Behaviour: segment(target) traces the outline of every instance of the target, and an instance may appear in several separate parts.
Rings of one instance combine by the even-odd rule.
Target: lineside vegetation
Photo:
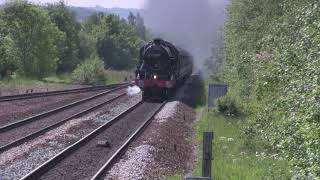
[[[249,119],[243,129],[247,146],[254,148],[258,145],[267,149],[271,152],[277,152],[290,163],[290,168],[294,179],[316,179],[320,177],[320,60],[319,54],[320,50],[320,11],[319,2],[315,0],[284,0],[280,1],[268,0],[233,0],[228,10],[229,18],[226,25],[224,59],[218,78],[221,81],[227,82],[229,86],[229,92],[226,98],[219,101],[227,113],[234,112],[243,114]]]
[[[143,20],[139,14],[135,15],[131,13],[127,20],[115,15],[102,13],[94,13],[82,22],[78,22],[74,12],[62,2],[51,4],[44,6],[36,5],[27,1],[16,0],[18,1],[9,1],[0,7],[0,80],[5,78],[9,79],[16,74],[20,77],[40,80],[50,76],[65,74],[70,74],[75,70],[73,74],[73,79],[82,84],[86,84],[89,81],[82,81],[84,76],[89,76],[88,74],[96,75],[94,71],[81,71],[85,64],[91,64],[87,62],[91,60],[93,65],[100,60],[103,69],[122,70],[131,70],[137,62],[139,49],[146,37],[146,29]],[[102,77],[100,72],[93,83],[104,82],[106,77]],[[80,75],[80,72],[87,73]],[[94,68],[90,68],[86,70],[91,70]],[[75,75],[79,75],[78,79]]]

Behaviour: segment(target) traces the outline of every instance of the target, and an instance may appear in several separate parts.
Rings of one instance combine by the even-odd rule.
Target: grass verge
[[[134,75],[133,71],[120,71],[110,70],[106,70],[107,82],[105,83],[110,84],[112,84],[116,83],[121,82],[127,79],[128,80],[133,80],[134,76]]]
[[[36,85],[39,86],[37,85],[42,85],[45,83],[43,82],[38,80],[23,78],[15,78],[13,79],[5,79],[0,81],[0,87],[5,88],[13,88],[28,87]]]
[[[72,84],[71,75],[69,74],[62,74],[64,75],[46,77],[41,80],[26,78],[18,76],[13,76],[12,78],[8,78],[0,80],[0,88],[11,89],[27,88],[32,87],[45,86],[49,85],[57,88],[58,89],[63,89],[66,85],[71,84]],[[105,84],[112,84],[124,81],[126,79],[131,81],[134,76],[134,74],[130,71],[122,71],[106,70],[107,82],[106,80]]]
[[[223,180],[243,179],[247,180],[268,179],[290,179],[288,167],[286,161],[279,158],[277,154],[272,154],[268,152],[252,152],[246,146],[242,137],[240,128],[244,123],[243,119],[227,117],[218,113],[205,111],[197,127],[197,141],[202,142],[202,134],[206,131],[214,131],[214,159],[212,162],[213,167],[212,172],[214,179]],[[201,159],[202,147],[199,147],[199,159],[197,167],[194,173],[195,176],[201,176]]]
[[[200,146],[198,150],[198,163],[193,174],[194,177],[200,177],[202,168],[202,140],[203,132],[210,131],[214,131],[214,144],[213,151],[214,159],[212,162],[212,175],[215,180],[240,180],[279,179],[290,179],[290,174],[287,162],[279,157],[279,155],[268,151],[260,147],[258,143],[251,145],[255,147],[248,147],[242,133],[242,129],[246,124],[246,120],[245,118],[225,116],[215,111],[209,111],[205,108],[206,104],[207,87],[205,88],[201,97],[204,102],[194,110],[199,113],[202,108],[204,108],[200,121],[197,124],[197,132],[196,141],[199,142]],[[184,175],[175,175],[166,177],[166,180],[179,180],[183,179]],[[254,151],[251,149],[259,149],[259,151]]]
[[[67,75],[56,76],[52,76],[41,79],[42,80],[28,78],[17,76],[13,76],[13,77],[0,80],[0,87],[2,88],[9,89],[13,89],[18,88],[16,89],[23,88],[48,86],[57,87],[55,88],[60,89],[64,88],[65,85],[71,82],[70,76],[66,74]]]

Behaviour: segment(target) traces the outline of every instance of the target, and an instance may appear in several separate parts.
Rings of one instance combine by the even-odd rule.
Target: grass
[[[174,176],[170,176],[165,179],[167,180],[181,180],[184,178],[180,175],[176,175]]]
[[[290,179],[289,170],[285,167],[288,167],[286,161],[277,159],[277,155],[266,152],[252,152],[246,146],[242,137],[240,127],[242,126],[243,120],[236,118],[227,117],[215,112],[210,112],[205,111],[198,125],[197,130],[197,140],[202,143],[202,134],[206,131],[214,131],[214,159],[212,163],[213,167],[212,173],[215,180],[216,179],[230,180],[237,179],[254,180],[261,179]],[[202,147],[199,147],[199,159],[197,168],[194,173],[195,176],[201,176],[201,159]]]
[[[10,78],[8,78],[0,80],[0,87],[2,88],[9,89],[22,88],[26,88],[38,86],[46,86],[48,85],[53,86],[59,89],[65,88],[64,87],[65,85],[71,82],[70,75],[66,74],[65,75],[57,76],[52,76],[41,79],[42,80],[37,79],[27,78],[15,75]]]
[[[65,85],[70,84],[72,83],[71,76],[70,74],[62,74],[64,75],[46,77],[40,80],[28,78],[26,78],[18,76],[13,76],[13,77],[9,79],[10,78],[0,80],[0,88],[12,89],[17,88],[25,88],[37,86],[42,86],[51,85],[56,87],[60,89],[64,88]],[[133,72],[127,71],[122,71],[106,70],[106,74],[107,78],[106,84],[111,84],[121,82],[125,80],[125,79],[129,80],[133,78],[134,76]]]
[[[275,179],[279,180],[286,179],[290,179],[290,175],[287,162],[278,157],[276,154],[269,152],[265,152],[262,150],[258,152],[253,152],[252,149],[263,149],[261,148],[250,148],[245,144],[241,129],[245,125],[245,121],[244,117],[228,117],[214,111],[209,112],[205,109],[201,118],[197,125],[197,134],[196,139],[201,145],[202,141],[203,132],[210,131],[214,132],[214,145],[213,151],[214,159],[212,162],[212,174],[214,179],[219,180],[246,180]],[[198,163],[193,174],[194,177],[201,177],[202,161],[202,146],[200,145],[198,152]],[[168,176],[165,180],[182,180],[184,175],[175,175],[173,176]],[[199,113],[203,106],[195,108],[195,111]],[[258,144],[252,146],[259,146]]]
[[[125,79],[130,80],[132,80],[134,78],[134,74],[133,71],[120,71],[110,70],[106,70],[107,78],[107,82],[105,83],[110,84],[112,84],[124,81]]]
[[[288,163],[276,154],[268,151],[260,147],[259,143],[253,144],[250,147],[246,144],[242,135],[242,129],[245,125],[246,120],[244,116],[240,117],[231,117],[223,115],[215,111],[209,111],[205,108],[201,118],[197,125],[197,133],[196,140],[200,145],[198,152],[198,163],[193,173],[193,177],[201,177],[202,173],[202,140],[203,132],[213,131],[214,133],[213,153],[214,159],[212,162],[212,171],[213,179],[218,180],[270,180],[274,180],[291,179]],[[172,176],[168,176],[165,180],[179,180],[183,179],[183,175],[176,175]],[[199,113],[202,108],[204,108],[206,103],[202,103],[202,106],[197,106],[195,111]],[[206,99],[207,88],[205,88],[202,99]],[[260,149],[255,152],[251,149]]]
[[[30,79],[24,78],[18,78],[16,79],[5,79],[0,81],[0,87],[9,88],[27,87],[29,87],[35,85],[43,85],[44,83],[42,81]]]

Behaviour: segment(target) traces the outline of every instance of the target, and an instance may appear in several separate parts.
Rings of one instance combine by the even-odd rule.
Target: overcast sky
[[[63,0],[70,6],[90,7],[94,7],[97,5],[102,6],[108,8],[116,7],[125,8],[135,8],[140,9],[144,8],[145,5],[148,0]],[[37,3],[50,3],[57,2],[60,0],[27,0],[29,1]],[[214,4],[218,4],[223,1],[226,1],[224,0],[209,0]],[[0,0],[0,4],[2,4],[7,0]],[[158,0],[160,1],[162,0]]]
[[[73,6],[89,7],[93,7],[97,5],[102,6],[108,8],[116,7],[127,8],[139,8],[139,9],[143,8],[144,4],[146,0],[64,0],[68,5]],[[58,0],[28,0],[37,3],[50,3],[60,1]],[[0,3],[3,3],[7,0],[0,0]]]

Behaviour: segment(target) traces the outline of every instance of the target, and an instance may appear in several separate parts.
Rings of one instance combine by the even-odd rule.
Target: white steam
[[[201,68],[204,62],[211,54],[210,46],[219,35],[217,33],[221,33],[225,19],[225,8],[229,0],[148,0],[145,7],[145,17],[146,23],[156,37],[161,37],[169,41],[174,43],[178,46],[187,50],[192,53],[195,59],[195,65],[199,68]]]
[[[133,96],[140,93],[141,91],[141,89],[137,86],[129,86],[127,89],[127,93],[129,96]]]

